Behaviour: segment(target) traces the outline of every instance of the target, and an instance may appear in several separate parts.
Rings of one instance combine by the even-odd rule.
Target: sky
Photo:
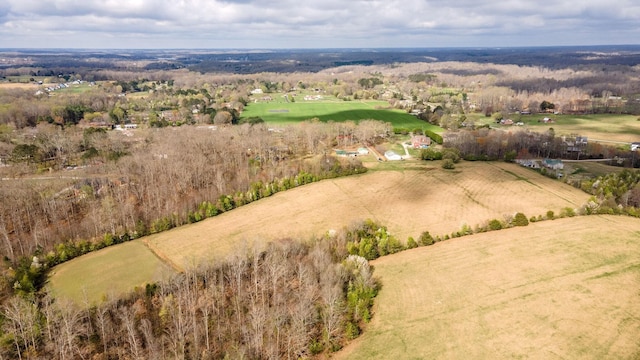
[[[640,44],[640,0],[348,0],[61,0],[1,0],[0,5],[0,48],[173,49],[263,49],[332,48],[496,47]]]

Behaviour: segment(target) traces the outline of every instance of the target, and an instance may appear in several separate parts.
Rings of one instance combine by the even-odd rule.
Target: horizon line
[[[598,45],[543,45],[521,46],[462,46],[402,47],[341,47],[293,48],[269,47],[229,47],[227,48],[223,47],[217,48],[213,47],[191,48],[139,48],[135,47],[127,48],[112,48],[106,47],[102,48],[66,47],[0,47],[0,52],[9,51],[216,51],[252,51],[256,52],[279,51],[303,51],[326,50],[338,51],[355,50],[368,50],[372,51],[387,50],[453,50],[457,49],[464,50],[482,50],[491,49],[495,50],[508,49],[534,49],[557,48],[614,48],[619,47],[640,49],[640,44],[602,44]]]

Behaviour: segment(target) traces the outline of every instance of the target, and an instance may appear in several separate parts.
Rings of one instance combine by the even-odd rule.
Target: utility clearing
[[[419,248],[380,258],[372,262],[382,287],[375,302],[373,319],[360,338],[336,355],[335,359],[390,359],[399,358],[434,359],[489,358],[493,359],[532,358],[548,359],[605,358],[639,358],[638,341],[640,334],[640,219],[611,216],[586,216],[533,223],[529,226],[479,234],[442,242],[430,247]]]

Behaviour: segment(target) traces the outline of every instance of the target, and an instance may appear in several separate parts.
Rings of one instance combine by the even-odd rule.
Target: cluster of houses
[[[79,85],[84,83],[84,81],[80,80],[76,80],[70,83],[63,83],[55,84],[45,87],[44,90],[39,90],[34,94],[37,96],[52,92],[61,89],[69,88],[72,85]],[[41,85],[42,85],[42,81],[37,82]],[[93,81],[90,85],[90,86],[94,85]]]
[[[431,144],[431,140],[428,136],[422,135],[413,135],[410,141],[410,145],[415,149],[424,149],[428,148]],[[341,156],[345,156],[355,157],[359,155],[365,155],[369,154],[369,150],[365,147],[361,147],[355,151],[351,151],[339,149],[335,150],[336,155]],[[394,161],[403,160],[402,156],[391,150],[388,150],[383,154],[385,159],[388,161]],[[380,157],[379,160],[383,160]]]
[[[537,169],[544,168],[552,170],[564,170],[564,164],[562,160],[556,159],[545,159],[541,160],[529,159],[517,159],[516,162],[522,166],[530,168]]]

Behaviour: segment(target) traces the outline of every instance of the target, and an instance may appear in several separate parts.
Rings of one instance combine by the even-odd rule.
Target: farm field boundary
[[[284,125],[297,123],[314,118],[324,122],[332,121],[339,122],[372,119],[391,123],[393,127],[413,129],[413,128],[428,129],[440,133],[442,129],[421,120],[401,110],[387,109],[389,103],[373,101],[346,101],[340,102],[319,101],[315,102],[296,102],[292,103],[270,102],[249,103],[242,113],[242,118],[259,117],[269,124],[278,125]]]
[[[549,209],[557,213],[565,207],[578,208],[588,200],[589,195],[567,185],[513,164],[464,162],[457,165],[455,171],[448,171],[430,163],[406,161],[395,170],[378,169],[364,174],[313,183],[271,196],[195,224],[187,225],[134,241],[139,243],[143,240],[158,254],[157,258],[167,259],[181,269],[197,266],[202,261],[220,260],[239,249],[279,238],[307,239],[361,220],[371,219],[387,227],[402,243],[410,236],[417,238],[424,231],[428,231],[434,236],[449,234],[460,230],[463,225],[474,226],[495,218],[500,219],[522,211],[528,216],[544,215]],[[80,267],[87,277],[108,278],[109,274],[91,263],[95,261],[108,263],[115,253],[108,248],[74,260],[71,264],[88,262]],[[58,282],[73,282],[59,277],[74,277],[74,272],[56,270],[52,278],[53,287]],[[137,272],[143,263],[122,264],[124,274]],[[66,287],[58,292],[68,291],[77,293],[82,289]],[[129,281],[129,288],[140,285],[140,281]],[[139,251],[152,253],[147,247],[142,246]],[[154,281],[150,275],[147,281]]]
[[[606,114],[582,115],[570,115],[537,114],[533,115],[515,115],[511,119],[515,122],[524,122],[524,127],[508,126],[502,126],[497,124],[490,118],[480,118],[479,122],[498,128],[506,130],[528,129],[538,132],[543,132],[553,128],[557,136],[568,135],[575,135],[586,136],[590,140],[606,143],[629,143],[639,141],[640,137],[640,121],[638,121],[638,116],[632,115]],[[538,121],[546,117],[553,119],[552,123],[545,123]]]

